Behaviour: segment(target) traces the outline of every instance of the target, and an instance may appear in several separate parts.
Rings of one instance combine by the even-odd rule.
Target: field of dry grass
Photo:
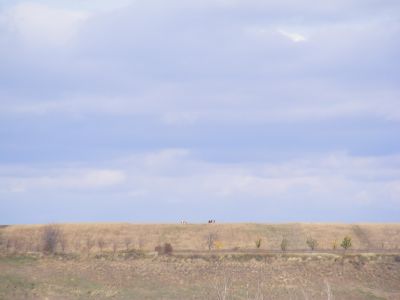
[[[132,224],[64,224],[56,226],[60,234],[55,253],[46,255],[43,250],[44,225],[0,227],[0,299],[181,299],[252,299],[256,300],[267,299],[356,299],[400,299],[400,224],[294,224],[154,224],[150,225]],[[332,250],[332,243],[339,243],[344,236],[351,236],[353,251]],[[174,250],[168,255],[154,253],[154,246],[170,243]],[[307,249],[306,240],[310,236],[319,241],[319,245],[314,252],[303,252]],[[207,236],[213,232],[217,238],[212,250],[208,251]],[[279,247],[283,237],[288,240],[288,251],[282,252]],[[256,250],[255,241],[262,238],[261,250]],[[101,248],[98,241],[103,241]]]
[[[121,256],[83,259],[57,256],[39,258],[34,256],[14,256],[0,257],[0,299],[152,299],[252,299],[256,300],[267,299],[336,299],[355,300],[400,299],[400,263],[394,255],[348,255],[344,257],[333,255],[314,255],[308,254],[296,255],[244,256],[228,256],[216,255],[212,257],[194,257],[174,255],[169,256],[147,257],[128,259]]]
[[[332,250],[334,243],[339,249],[343,236],[350,236],[352,240],[352,249],[373,250],[395,250],[400,249],[400,224],[307,224],[303,223],[281,224],[183,224],[130,224],[126,223],[114,224],[64,224],[58,225],[63,234],[66,252],[83,252],[89,246],[92,252],[99,251],[98,240],[104,240],[104,250],[110,250],[115,247],[119,250],[127,248],[132,248],[150,251],[157,245],[170,242],[175,250],[207,250],[207,236],[211,233],[215,233],[218,249],[254,249],[256,239],[262,240],[260,249],[269,250],[280,250],[281,239],[286,238],[288,242],[288,250],[296,250],[307,249],[306,240],[311,237],[317,240],[319,250]],[[0,233],[4,239],[10,239],[10,248],[34,251],[40,248],[43,225],[20,225],[0,228]]]

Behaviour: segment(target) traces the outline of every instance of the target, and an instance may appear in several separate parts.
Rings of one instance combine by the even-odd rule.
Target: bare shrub
[[[42,252],[43,248],[42,250],[42,244],[40,239],[36,244],[35,247],[35,251],[38,252]]]
[[[124,240],[124,244],[125,244],[126,251],[129,251],[129,248],[132,243],[132,239],[130,237],[126,237]]]
[[[62,233],[59,238],[59,241],[62,253],[65,253],[66,251],[66,250],[68,243],[67,239],[64,233]]]
[[[24,249],[24,238],[20,236],[16,236],[14,239],[14,251],[17,253],[22,253]]]
[[[169,243],[165,243],[164,246],[164,254],[168,254],[166,255],[172,254],[173,250],[173,248],[171,244]]]
[[[139,249],[142,250],[143,250],[145,243],[145,241],[143,237],[139,237],[138,240],[138,244],[137,244]]]
[[[115,255],[117,251],[118,247],[118,241],[115,239],[114,238],[111,242],[112,246],[113,255]]]
[[[0,234],[0,250],[4,251],[5,249],[6,251],[7,240],[8,240],[1,232]]]
[[[217,234],[213,232],[209,232],[206,237],[206,241],[207,245],[209,251],[215,247],[215,243],[218,238],[218,235]]]
[[[44,227],[42,235],[43,251],[45,253],[50,254],[54,254],[56,251],[57,246],[60,240],[60,238],[62,234],[58,226],[54,225],[48,225]]]
[[[91,250],[94,246],[95,245],[95,241],[92,237],[88,236],[87,236],[85,241],[87,253],[89,255],[91,251]]]
[[[77,237],[74,241],[74,248],[76,252],[79,252],[81,248],[81,240],[78,238]]]
[[[230,280],[225,276],[222,281],[214,281],[213,285],[214,291],[215,289],[216,296],[218,300],[224,300],[228,299],[231,286],[232,286],[231,280]]]
[[[331,292],[331,287],[328,281],[326,279],[324,280],[326,288],[327,300],[329,300],[333,299],[332,290]]]
[[[311,249],[310,250],[314,251],[318,246],[318,241],[315,239],[311,237],[310,237],[308,238],[307,238],[306,242],[307,246]]]
[[[33,231],[24,229],[18,229],[13,232],[14,243],[15,251],[18,253],[26,253],[30,251],[31,245],[33,241]]]
[[[33,251],[35,250],[34,243],[35,245],[35,240],[33,235],[31,234],[29,234],[26,240],[25,250],[28,252],[29,251]]]
[[[159,245],[158,245],[154,248],[154,252],[155,250],[159,255],[163,254],[163,247]]]
[[[7,237],[5,243],[6,252],[9,253],[10,253],[14,243],[14,239],[11,237]]]
[[[264,296],[262,288],[262,282],[259,282],[262,280],[258,280],[257,285],[257,289],[255,295],[254,300],[264,300]]]
[[[337,249],[338,245],[337,239],[336,241],[335,239],[332,243],[332,249],[335,250]]]
[[[256,240],[255,243],[257,249],[259,249],[261,247],[262,239],[260,238]]]
[[[231,298],[231,291],[233,283],[232,277],[231,277],[229,272],[226,268],[226,267],[220,264],[216,264],[216,269],[217,273],[216,273],[214,278],[211,278],[210,285],[211,288],[209,292],[210,292],[209,296],[214,299],[221,300],[226,300]],[[218,274],[222,275],[223,276],[218,276]]]
[[[248,283],[246,285],[246,299],[248,300],[252,299],[253,300],[264,300],[263,287],[262,279],[261,278],[257,280],[256,290],[255,291],[254,296],[251,296],[251,292],[252,293],[250,288],[252,284]],[[267,299],[271,299],[273,298],[269,298]]]
[[[282,251],[285,252],[287,251],[288,245],[289,244],[288,240],[284,237],[281,242],[280,246]]]
[[[104,248],[106,245],[106,244],[105,240],[101,237],[97,240],[98,249],[99,248],[101,253],[102,253]]]
[[[163,254],[168,255],[172,254],[173,250],[173,248],[171,244],[169,243],[165,243],[163,246],[159,245],[156,246],[154,250],[160,255]]]

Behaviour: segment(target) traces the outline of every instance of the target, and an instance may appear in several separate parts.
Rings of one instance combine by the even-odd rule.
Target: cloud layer
[[[39,204],[47,207],[59,202],[86,206],[92,204],[92,197],[97,205],[91,208],[103,215],[108,211],[109,205],[113,206],[110,219],[118,220],[113,214],[120,209],[124,210],[123,214],[131,212],[132,216],[140,219],[157,221],[155,216],[164,216],[163,221],[173,221],[190,212],[193,221],[201,221],[211,214],[218,214],[220,220],[259,221],[275,220],[291,221],[295,218],[301,221],[307,221],[310,216],[317,221],[345,221],[351,217],[362,216],[365,220],[376,221],[382,217],[371,212],[396,208],[387,218],[392,222],[400,204],[398,197],[400,186],[400,156],[368,157],[356,157],[343,153],[334,153],[324,156],[309,156],[282,162],[246,163],[214,163],[197,159],[190,151],[183,149],[167,149],[158,152],[137,154],[107,162],[109,169],[96,169],[78,165],[73,168],[69,165],[52,168],[41,166],[34,168],[11,166],[3,166],[0,170],[1,185],[0,194],[13,201],[5,207],[15,213],[29,209]],[[17,206],[32,195],[45,195],[44,199],[34,199],[25,203],[26,208]],[[72,217],[60,212],[60,218],[71,218],[75,221],[85,221],[80,216]],[[165,214],[153,210],[167,206]],[[199,206],[204,208],[195,213],[192,209]],[[29,216],[28,221],[36,221],[36,216]],[[21,221],[20,216],[16,215],[15,219]],[[324,215],[327,209],[331,215]],[[55,216],[48,216],[49,221]]]
[[[90,218],[94,220],[131,219],[127,212],[134,211],[133,219],[150,220],[172,220],[181,213],[198,220],[207,218],[211,210],[220,220],[252,220],[252,207],[276,220],[303,220],[396,221],[393,212],[398,211],[400,132],[399,74],[400,8],[398,1],[336,1],[327,3],[308,1],[207,0],[199,1],[96,1],[43,1],[6,1],[0,10],[0,202],[5,208],[0,217],[5,222],[41,222]],[[34,216],[18,210],[28,203],[28,207],[53,207],[50,211]],[[116,202],[124,207],[124,211],[109,208]],[[161,207],[168,215],[154,213],[154,207]],[[81,203],[78,211],[71,206],[74,201]],[[253,219],[264,220],[261,213]],[[348,206],[350,211],[340,215]]]

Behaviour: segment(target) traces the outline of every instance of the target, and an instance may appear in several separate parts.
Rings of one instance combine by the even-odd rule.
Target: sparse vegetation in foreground
[[[300,224],[215,224],[211,226],[189,224],[177,225],[85,224],[60,225],[12,226],[0,229],[0,299],[106,299],[295,299],[400,299],[400,252],[398,248],[400,225],[388,225],[332,226]],[[339,246],[346,250],[332,249],[332,243],[339,236],[345,237]],[[384,249],[380,246],[383,234],[386,236]],[[265,237],[268,243],[261,243],[260,235]]]
[[[13,255],[0,257],[0,299],[88,299],[211,299],[317,299],[352,299],[356,300],[373,299],[398,299],[400,295],[400,288],[398,284],[400,277],[400,264],[394,255],[347,255],[343,257],[339,255],[288,254],[284,255],[274,254],[267,255],[253,254],[212,254],[192,255],[188,253],[184,255],[177,254],[153,256],[122,250],[114,258],[113,254],[87,258],[85,254],[81,257],[59,255],[42,257]]]

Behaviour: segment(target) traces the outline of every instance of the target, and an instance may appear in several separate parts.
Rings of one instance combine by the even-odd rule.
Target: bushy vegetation
[[[351,237],[347,236],[345,236],[341,244],[341,246],[345,251],[351,247],[352,246],[352,242]]]
[[[55,225],[48,225],[44,227],[42,236],[43,248],[43,252],[47,254],[53,254],[56,252],[57,246],[60,241],[62,234],[61,230]]]
[[[95,241],[92,237],[88,235],[87,237],[86,235],[85,243],[88,256],[89,255],[91,251],[91,250],[95,245]]]
[[[168,255],[172,254],[173,250],[173,248],[171,244],[169,243],[163,243],[165,244],[161,246],[161,245],[156,246],[154,250],[160,255]]]
[[[289,243],[289,241],[284,237],[281,242],[280,246],[282,251],[285,252],[287,251]]]
[[[257,249],[259,249],[261,247],[262,239],[260,238],[256,240],[255,243]]]
[[[335,239],[332,243],[332,249],[335,250],[337,249],[338,245],[337,239],[336,241]]]
[[[164,246],[164,254],[172,254],[173,250],[173,248],[171,244],[169,243],[165,243]]]
[[[162,225],[146,226],[126,224],[51,224],[53,225],[11,226],[4,228],[0,228],[0,253],[10,255],[34,254],[35,253],[68,255],[72,254],[90,257],[100,254],[116,256],[132,250],[139,249],[150,252],[160,240],[164,242],[166,237],[174,243],[174,249],[199,251],[225,249],[226,251],[243,252],[253,249],[263,249],[267,251],[300,251],[311,250],[323,252],[340,249],[345,251],[355,248],[365,250],[371,250],[378,249],[382,251],[395,250],[400,239],[396,233],[399,229],[394,225],[386,230],[381,229],[372,235],[368,230],[364,232],[374,244],[369,244],[362,240],[357,239],[357,246],[354,245],[354,238],[358,235],[351,231],[352,226],[341,234],[341,228],[324,232],[310,228],[300,230],[296,227],[286,227],[259,225],[251,230],[246,229],[247,225],[230,225],[205,226],[199,225],[192,229],[190,225],[184,228],[180,226],[178,231],[174,225]],[[385,248],[381,248],[381,241],[385,241]],[[265,228],[271,229],[265,233]],[[164,255],[164,250],[158,251]],[[386,240],[382,235],[386,234]],[[160,247],[164,247],[163,242]]]
[[[129,251],[129,248],[132,243],[132,241],[131,237],[127,237],[124,239],[124,243],[125,245],[126,251]]]
[[[215,241],[214,245],[217,250],[219,250],[223,248],[224,246],[223,242],[218,240],[219,241]]]
[[[106,244],[106,242],[101,236],[97,241],[98,248],[99,248],[101,253],[102,253],[104,248],[105,248]]]
[[[209,232],[206,237],[206,241],[207,245],[209,251],[215,247],[215,243],[218,238],[218,235],[217,234],[213,232]]]
[[[307,246],[311,249],[310,250],[314,251],[318,246],[318,241],[315,239],[311,237],[310,237],[308,238],[307,238],[306,242]]]

